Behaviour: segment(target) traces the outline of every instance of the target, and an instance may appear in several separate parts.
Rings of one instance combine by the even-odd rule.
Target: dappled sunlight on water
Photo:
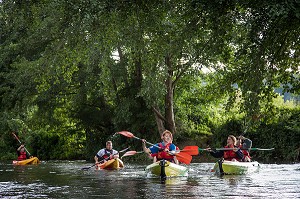
[[[245,175],[219,176],[214,175],[211,170],[214,164],[210,163],[193,163],[188,166],[189,170],[187,177],[170,178],[163,182],[158,177],[148,177],[144,170],[147,165],[143,164],[125,164],[125,168],[117,171],[95,170],[94,167],[84,170],[82,168],[93,166],[93,163],[87,163],[84,161],[51,161],[47,162],[43,162],[39,165],[15,166],[8,163],[0,163],[0,198],[99,198],[162,198],[162,196],[169,198],[266,198],[300,198],[300,164],[261,164],[259,171]]]

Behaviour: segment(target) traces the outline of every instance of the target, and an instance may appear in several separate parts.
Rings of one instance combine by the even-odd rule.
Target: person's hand
[[[239,148],[233,148],[233,151],[236,152],[237,152]]]
[[[205,149],[206,151],[210,152],[214,151],[209,147]]]

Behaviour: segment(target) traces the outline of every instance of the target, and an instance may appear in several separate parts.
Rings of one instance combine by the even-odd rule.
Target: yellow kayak
[[[40,162],[38,158],[36,157],[31,157],[31,158],[24,160],[20,161],[14,160],[13,163],[15,165],[22,165],[35,164],[39,164]]]
[[[257,161],[249,162],[230,161],[222,160],[224,161],[220,161],[216,162],[212,170],[210,171],[217,173],[215,174],[219,174],[224,175],[222,174],[231,175],[240,175],[250,173],[258,170],[259,168],[259,164]]]
[[[162,160],[157,162],[156,162],[149,165],[145,168],[145,171],[154,175],[159,176],[162,178],[169,177],[174,177],[187,176],[188,170],[188,168],[184,166],[179,165],[168,161],[166,160]]]
[[[112,159],[105,162],[101,164],[97,164],[96,166],[96,170],[106,169],[109,170],[116,170],[124,167],[124,164],[122,160],[118,158],[114,159]]]

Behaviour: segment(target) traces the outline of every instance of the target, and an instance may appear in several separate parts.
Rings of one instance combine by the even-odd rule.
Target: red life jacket
[[[24,152],[19,152],[19,155],[17,159],[19,161],[26,160],[27,158],[25,150]]]
[[[238,158],[236,154],[233,150],[226,150],[228,151],[224,151],[224,155],[223,156],[225,160],[232,161],[230,160],[234,159],[238,160]],[[223,148],[234,148],[233,144],[232,146],[226,146]]]
[[[114,154],[113,153],[113,150],[109,150],[105,149],[105,153],[102,157],[101,156],[102,160],[107,159],[109,159],[110,155]]]
[[[164,150],[166,149],[170,150],[170,148],[169,148],[172,143],[168,143],[167,145],[162,145],[164,144],[160,143],[158,145],[160,148],[158,152],[159,153],[151,154],[152,157],[157,157],[157,161],[158,160],[164,159],[169,161],[173,161],[174,156],[169,154],[169,153]],[[179,147],[176,147],[176,151],[177,149]]]
[[[249,152],[250,151],[243,149],[245,150],[241,150],[244,156],[244,158],[247,157],[250,159],[251,159]],[[243,145],[242,144],[238,147],[241,149],[242,149]]]

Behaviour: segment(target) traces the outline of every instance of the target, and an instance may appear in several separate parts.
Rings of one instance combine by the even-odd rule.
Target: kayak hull
[[[235,175],[241,175],[257,171],[258,170],[260,166],[258,162],[256,161],[251,162],[247,162],[229,161],[224,160],[222,161],[221,161],[216,162],[212,170],[212,172],[215,172],[216,174]],[[220,167],[220,163],[218,162],[221,162],[221,166]]]
[[[122,160],[118,158],[114,159],[112,159],[105,162],[101,164],[96,165],[96,170],[106,169],[109,170],[115,170],[120,169],[124,167],[124,164]]]
[[[146,172],[151,174],[155,176],[166,177],[174,177],[187,176],[188,172],[188,168],[184,166],[179,165],[165,160],[164,161],[159,161],[151,164],[146,167],[145,170]]]
[[[30,158],[25,160],[19,161],[15,160],[13,161],[13,165],[26,165],[35,164],[39,164],[40,162],[38,158],[36,157],[32,157]]]

